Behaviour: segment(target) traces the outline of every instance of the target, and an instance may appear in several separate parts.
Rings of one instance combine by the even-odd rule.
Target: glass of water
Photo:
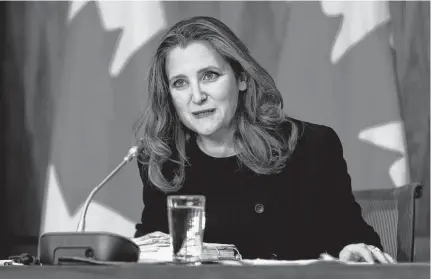
[[[205,225],[205,197],[198,195],[173,195],[168,197],[167,202],[169,227],[171,242],[171,247],[173,254],[173,262],[194,263],[198,264],[202,258],[203,240]]]

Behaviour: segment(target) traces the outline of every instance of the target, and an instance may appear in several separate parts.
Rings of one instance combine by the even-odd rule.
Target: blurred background
[[[430,182],[429,143],[430,114],[429,23],[429,2],[351,1],[281,2],[206,2],[95,2],[89,1],[67,2],[0,2],[0,134],[0,258],[24,252],[36,253],[38,237],[42,232],[75,230],[82,204],[89,193],[122,159],[133,143],[133,125],[146,105],[148,64],[159,40],[168,27],[182,19],[198,15],[212,16],[222,20],[246,43],[252,54],[273,76],[284,98],[286,112],[293,117],[333,127],[341,138],[354,190],[395,188],[411,182],[421,182],[424,186],[424,193],[418,204],[416,234],[419,260],[429,260],[430,211],[429,186]],[[105,230],[131,237],[142,210],[142,187],[136,163],[124,169],[98,194],[90,207],[87,222],[87,230]]]

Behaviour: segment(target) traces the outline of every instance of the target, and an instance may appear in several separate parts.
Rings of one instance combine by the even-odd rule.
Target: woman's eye
[[[180,88],[182,87],[186,85],[184,84],[186,84],[184,80],[180,79],[181,80],[176,80],[173,84],[174,87],[176,88]]]
[[[218,75],[220,74],[213,72],[206,72],[203,77],[204,80],[208,80],[208,79],[210,80],[215,79],[220,76]]]

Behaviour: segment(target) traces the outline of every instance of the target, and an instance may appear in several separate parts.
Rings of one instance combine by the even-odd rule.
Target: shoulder
[[[313,123],[289,117],[282,125],[283,134],[287,137],[290,137],[294,125],[296,126],[298,135],[295,150],[310,149],[316,151],[322,151],[335,148],[340,150],[342,147],[340,139],[338,135],[332,127],[320,124]]]

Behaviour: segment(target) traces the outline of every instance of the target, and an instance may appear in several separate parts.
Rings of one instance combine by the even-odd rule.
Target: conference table
[[[165,278],[186,279],[209,279],[242,278],[246,279],[277,278],[283,278],[320,279],[324,278],[331,279],[364,279],[381,279],[385,278],[398,279],[407,279],[411,278],[420,279],[430,279],[430,263],[401,263],[389,265],[377,264],[370,265],[366,264],[359,264],[351,265],[327,262],[319,262],[305,265],[292,264],[282,265],[234,265],[212,264],[196,266],[192,266],[133,263],[120,265],[82,266],[14,266],[0,267],[0,278],[17,279],[25,278],[66,279],[82,279],[87,278],[92,279],[113,278],[132,279],[136,278],[155,279]]]

